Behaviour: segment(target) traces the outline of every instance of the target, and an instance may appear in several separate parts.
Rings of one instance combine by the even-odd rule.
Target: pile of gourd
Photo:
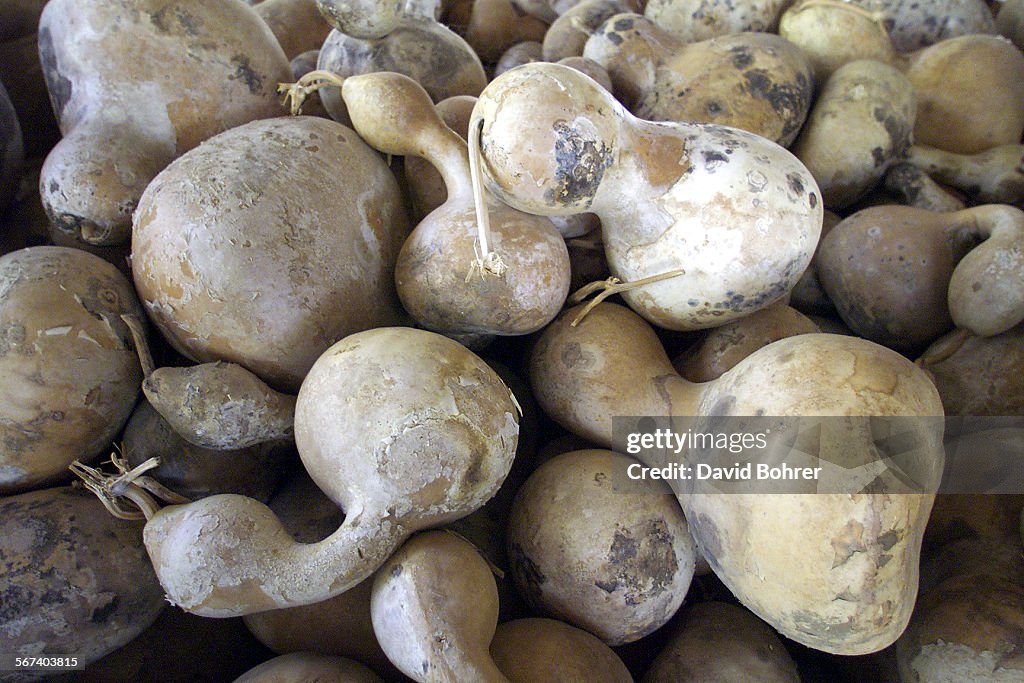
[[[944,463],[941,433],[920,431],[930,490],[908,491],[884,476],[851,493],[702,493],[660,482],[622,487],[634,458],[618,451],[613,417],[864,416],[927,418],[1024,415],[1024,1],[945,0],[0,0],[0,656],[73,655],[85,669],[53,680],[214,681],[1023,681],[1024,555],[1020,539],[1024,495],[936,494]],[[823,452],[838,438],[851,465],[875,458],[870,435],[821,433]],[[43,672],[0,670],[0,680],[38,680]]]

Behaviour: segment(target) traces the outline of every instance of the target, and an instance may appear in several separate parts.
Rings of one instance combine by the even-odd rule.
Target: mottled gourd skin
[[[538,63],[521,66],[492,81],[476,105],[469,129],[483,121],[482,143],[483,169],[490,190],[519,210],[547,215],[563,215],[591,211],[601,218],[605,250],[612,274],[626,283],[683,269],[683,273],[624,293],[627,303],[652,323],[676,331],[714,327],[772,304],[791,290],[809,263],[820,234],[823,207],[817,185],[808,170],[784,148],[753,134],[724,126],[648,122],[635,118],[592,79],[563,65]]]
[[[611,16],[587,42],[583,55],[606,68],[611,76],[616,94],[637,118],[655,121],[675,121],[685,123],[713,123],[742,129],[765,137],[783,146],[792,143],[810,111],[815,85],[810,63],[798,47],[773,34],[745,32],[689,43],[678,40],[649,19],[634,13]]]
[[[147,183],[174,158],[220,132],[253,120],[282,114],[276,93],[277,82],[289,80],[288,61],[270,30],[253,10],[238,0],[53,0],[45,8],[39,25],[39,49],[52,105],[65,138],[49,154],[40,179],[41,198],[51,220],[63,231],[91,244],[117,244],[129,240],[132,214]]]
[[[130,415],[143,377],[131,332],[120,316],[131,315],[142,321],[144,314],[128,279],[110,263],[78,249],[43,246],[14,251],[0,258],[0,399],[0,494],[11,494],[39,487],[68,476],[67,467],[75,460],[88,461],[108,447]]]
[[[132,245],[135,284],[152,320],[175,348],[197,362],[224,360],[241,365],[277,389],[294,393],[314,361],[331,343],[350,333],[396,322],[399,314],[392,274],[398,250],[408,228],[397,183],[383,160],[350,129],[332,121],[310,116],[259,121],[232,129],[176,160],[149,185],[136,212]]]
[[[746,31],[770,33],[776,30],[779,16],[789,3],[785,0],[752,0],[741,3],[735,3],[728,0],[648,0],[644,9],[645,16],[654,21],[667,32],[686,42],[695,42]]]
[[[167,605],[141,542],[141,523],[116,520],[90,491],[68,487],[59,487],[0,498],[0,595],[3,599],[0,622],[5,654],[12,656],[75,655],[84,666],[121,647],[143,632]]]

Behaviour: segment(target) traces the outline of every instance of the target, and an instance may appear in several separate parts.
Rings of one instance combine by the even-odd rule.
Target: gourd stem
[[[279,83],[277,89],[278,94],[283,95],[282,105],[289,106],[290,115],[300,115],[303,104],[308,97],[322,88],[330,86],[340,88],[344,82],[344,78],[326,70],[315,70],[305,74],[294,83]]]
[[[956,353],[971,338],[972,334],[967,330],[962,328],[958,328],[946,336],[941,339],[939,343],[934,344],[914,362],[919,367],[926,368],[940,363],[948,359]]]
[[[467,283],[477,271],[482,278],[487,273],[500,277],[504,274],[507,268],[498,253],[490,251],[490,225],[480,168],[481,162],[480,142],[483,132],[484,120],[480,119],[475,130],[469,130],[469,163],[474,203],[477,219],[479,251],[466,277]]]
[[[594,307],[612,295],[627,291],[685,274],[685,270],[678,269],[647,277],[638,280],[624,283],[616,277],[612,277],[605,280],[590,283],[582,287],[569,297],[569,302],[573,304],[581,303],[586,297],[595,292],[599,291],[596,297],[585,306],[571,323],[571,327],[576,327]]]
[[[155,370],[155,365],[142,322],[137,316],[129,314],[122,314],[120,317],[128,328],[133,340],[139,359],[144,378],[148,378],[151,373]]]
[[[90,467],[76,460],[68,468],[78,477],[82,485],[96,495],[111,514],[120,519],[131,520],[151,519],[161,508],[158,498],[168,503],[188,503],[188,499],[171,491],[149,477],[143,476],[145,472],[160,466],[159,457],[150,458],[129,471],[125,459],[114,453],[111,457],[111,462],[118,471],[118,475],[110,475],[97,468]]]

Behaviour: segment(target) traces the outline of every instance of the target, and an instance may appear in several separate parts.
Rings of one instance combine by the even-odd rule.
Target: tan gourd
[[[1018,325],[1003,333],[992,336],[969,335],[965,340],[961,331],[955,331],[935,341],[918,361],[931,374],[941,397],[947,415],[968,416],[974,415],[997,416],[1024,415],[1024,325]]]
[[[810,647],[841,654],[862,654],[885,648],[899,636],[910,617],[917,586],[920,543],[934,495],[943,463],[940,425],[932,418],[914,422],[915,437],[921,445],[920,480],[926,492],[906,493],[900,484],[884,477],[876,480],[875,493],[822,493],[812,496],[794,493],[686,493],[684,481],[677,492],[698,547],[719,578],[750,609],[784,635]],[[942,416],[939,396],[925,372],[895,352],[859,338],[811,333],[780,340],[756,351],[715,381],[695,385],[675,373],[654,331],[626,307],[601,302],[575,327],[570,323],[578,312],[571,309],[544,330],[530,356],[531,382],[539,404],[551,418],[576,433],[604,445],[612,444],[612,416],[896,416]],[[846,434],[839,441],[822,437],[821,449],[841,448],[852,465],[878,457],[868,438]],[[685,450],[681,462],[695,467]]]
[[[185,367],[164,367],[151,372],[143,383],[143,391],[155,410],[187,441],[203,448],[224,450],[237,449],[275,440],[292,440],[295,396],[273,390],[255,375],[238,364],[217,362]]]
[[[906,77],[895,68],[873,60],[859,60],[842,65],[825,82],[792,150],[814,176],[821,190],[827,208],[838,210],[849,206],[881,181],[889,165],[898,159],[910,145],[917,109],[913,87]]]
[[[800,679],[796,665],[776,633],[767,625],[742,607],[722,602],[704,602],[684,610],[680,619],[674,623],[668,641],[645,674],[642,683],[698,683],[704,681],[729,681],[733,683],[799,683]]]
[[[406,675],[419,683],[440,683],[444,681],[477,681],[481,683],[507,683],[506,679],[495,665],[488,651],[498,620],[498,594],[491,567],[473,545],[459,536],[445,531],[428,531],[412,537],[381,568],[374,582],[371,603],[371,611],[375,633],[389,659]]]
[[[673,616],[687,594],[694,571],[696,551],[685,520],[671,489],[663,482],[643,482],[630,487],[629,467],[639,465],[635,459],[606,450],[581,450],[559,455],[539,466],[519,490],[507,521],[507,541],[511,572],[519,591],[537,612],[565,621],[597,636],[612,647],[636,641],[663,626]]]
[[[540,680],[583,681],[590,683],[632,683],[633,679],[625,665],[615,652],[592,634],[556,620],[543,618],[523,618],[499,624],[490,646],[491,656],[498,667],[511,683],[533,683]]]
[[[500,56],[495,65],[493,71],[493,76],[498,76],[507,71],[517,66],[524,64],[543,60],[542,44],[538,41],[524,41],[507,48],[505,52]]]
[[[569,215],[591,210],[601,221],[605,250],[612,275],[627,283],[645,280],[645,285],[623,293],[627,302],[651,322],[673,330],[716,326],[750,313],[784,297],[807,267],[819,236],[823,206],[813,178],[794,156],[774,143],[744,131],[707,125],[647,122],[633,116],[593,80],[563,65],[538,63],[521,66],[495,79],[478,99],[469,130],[481,129],[482,166],[489,188],[505,202],[524,211],[546,215]]]
[[[310,370],[298,395],[294,436],[304,466],[319,487],[348,513],[341,527],[319,543],[296,543],[268,507],[244,496],[220,495],[162,509],[146,524],[144,537],[153,565],[170,601],[189,611],[206,616],[238,616],[257,611],[321,601],[350,589],[374,572],[416,530],[445,523],[473,512],[493,496],[511,466],[518,436],[518,415],[512,395],[499,377],[476,356],[452,340],[427,331],[396,327],[377,329],[350,335],[327,350]]]
[[[309,50],[319,50],[332,28],[320,12],[315,0],[263,0],[255,6],[257,13],[271,29],[289,60]]]
[[[1024,199],[1024,145],[1012,144],[999,146],[971,155],[963,155],[924,145],[912,145],[908,150],[907,161],[925,172],[938,181],[964,191],[977,203],[993,203],[1020,204]]]
[[[396,72],[408,76],[423,86],[434,102],[458,95],[478,95],[488,81],[479,56],[464,39],[436,20],[437,3],[432,0],[390,0],[386,2],[363,0],[317,0],[321,10],[335,28],[328,36],[320,50],[318,69],[336,74],[342,77],[377,72]],[[346,123],[348,118],[344,104],[334,90],[321,92],[323,103],[333,118]]]
[[[461,33],[483,62],[494,63],[508,47],[524,41],[539,41],[543,40],[549,24],[531,15],[518,12],[513,0],[473,0],[468,20]]]
[[[394,261],[408,230],[403,200],[393,174],[378,154],[352,130],[333,121],[315,117],[283,117],[233,128],[176,160],[147,187],[134,218],[132,256],[134,283],[156,326],[177,351],[198,362],[227,361],[241,365],[278,390],[294,393],[316,358],[336,340],[352,332],[398,322],[402,316],[393,283]]]
[[[562,14],[577,4],[582,0],[513,0],[513,4],[520,10],[525,13],[538,18],[549,24],[553,22]]]
[[[556,62],[567,57],[583,55],[585,45],[590,36],[610,17],[619,13],[640,11],[641,0],[582,0],[560,14],[552,23],[545,34],[542,45],[543,60],[549,62]]]
[[[123,317],[141,322],[145,316],[128,279],[108,262],[81,250],[54,246],[37,246],[14,251],[0,258],[0,476],[0,496],[55,484],[67,476],[67,467],[76,459],[87,461],[100,455],[111,443],[133,410],[142,374],[131,330]]]
[[[790,296],[790,304],[798,310],[807,315],[827,315],[834,312],[834,307],[821,286],[818,274],[818,254],[821,242],[832,228],[842,220],[840,216],[833,212],[826,209],[824,213],[821,237],[811,262],[793,289]]]
[[[1016,325],[1024,317],[1022,245],[1024,241],[1024,211],[1006,205],[987,205],[947,214],[909,207],[891,205],[867,208],[846,218],[822,240],[818,256],[819,278],[844,321],[858,334],[898,350],[918,350],[955,325],[981,335],[996,335]]]
[[[798,311],[786,304],[779,302],[745,317],[709,331],[701,342],[673,361],[673,365],[682,377],[692,382],[707,382],[718,378],[756,350],[778,340],[799,334],[815,333],[820,331],[815,323]]]
[[[406,310],[426,328],[442,332],[510,335],[530,333],[541,328],[559,312],[568,294],[570,270],[565,242],[551,221],[492,202],[487,207],[488,226],[481,224],[474,202],[477,198],[472,184],[469,151],[465,141],[440,119],[425,91],[412,80],[398,74],[372,74],[346,79],[341,89],[357,132],[370,144],[388,154],[416,155],[426,158],[443,174],[447,193],[445,203],[424,218],[405,241],[394,269],[398,294]]]
[[[973,154],[999,145],[1020,143],[1024,127],[1024,54],[1009,41],[999,36],[971,34],[950,38],[909,54],[897,53],[887,32],[884,14],[867,10],[852,3],[832,0],[801,0],[785,12],[780,21],[779,34],[804,50],[812,64],[818,83],[824,83],[837,68],[850,61],[869,59],[892,65],[904,73],[915,91],[918,112],[914,129],[915,142],[963,154]]]
[[[304,683],[310,681],[321,683],[383,683],[383,680],[372,671],[358,662],[341,657],[324,655],[313,653],[291,653],[273,658],[255,667],[236,679],[233,683]]]
[[[643,14],[680,40],[689,43],[707,40],[714,37],[746,32],[759,32],[774,33],[783,10],[790,4],[790,0],[752,0],[741,3],[736,3],[719,0],[708,2],[701,0],[648,0]]]
[[[615,94],[639,118],[657,121],[716,123],[746,130],[787,146],[794,140],[810,110],[814,89],[813,75],[808,61],[799,48],[774,34],[745,32],[697,41],[685,41],[664,30],[651,19],[637,14],[618,14],[608,19],[587,41],[583,54],[607,69],[612,79]]]
[[[49,153],[40,180],[41,199],[51,220],[63,231],[89,244],[111,245],[129,240],[133,213],[147,184],[172,160],[217,133],[253,120],[282,114],[274,86],[288,74],[288,61],[270,30],[253,9],[238,0],[132,0],[115,4],[101,0],[53,0],[44,8],[39,27],[39,48],[52,104],[65,138]]]

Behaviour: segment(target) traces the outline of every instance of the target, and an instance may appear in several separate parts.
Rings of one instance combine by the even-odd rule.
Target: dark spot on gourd
[[[878,537],[878,542],[886,552],[891,550],[899,540],[899,533],[895,530],[890,530]]]
[[[614,575],[594,584],[609,593],[621,589],[626,605],[638,605],[667,589],[672,583],[678,568],[678,562],[673,546],[673,538],[664,520],[647,520],[637,528],[616,530],[608,555],[608,568]]]
[[[809,204],[811,208],[816,208],[818,201],[817,195],[811,191],[809,194]]]
[[[114,594],[109,602],[102,606],[96,608],[90,613],[89,621],[102,624],[106,622],[112,615],[116,613],[119,603],[118,597]]]
[[[786,176],[787,185],[794,194],[799,195],[803,194],[805,190],[805,187],[801,178],[796,173],[787,173]]]
[[[582,200],[588,205],[600,185],[606,170],[613,161],[611,149],[601,141],[592,139],[564,121],[556,121],[553,128],[557,135],[555,150],[556,171],[554,175],[555,188],[549,189],[545,194],[546,199],[559,203],[576,203]]]
[[[720,166],[728,161],[728,156],[721,152],[710,150],[712,151],[703,151],[702,156],[706,170],[712,173]]]
[[[716,101],[709,101],[706,106],[707,113],[711,116],[715,116],[721,113],[723,109],[721,105]]]
[[[877,168],[883,166],[887,160],[887,156],[884,149],[880,147],[876,147],[871,150],[871,154],[873,159],[873,165]]]
[[[607,593],[614,593],[619,587],[619,582],[614,580],[612,581],[606,581],[598,580],[594,582],[595,586],[600,589]]]
[[[728,395],[719,398],[707,412],[707,417],[714,417],[727,416],[731,415],[736,403],[736,396]]]
[[[390,571],[390,577],[395,578],[399,577],[403,571],[403,566],[400,564],[396,564]]]
[[[622,44],[624,41],[623,37],[619,34],[614,32],[606,33],[606,37],[608,41],[617,46]]]
[[[730,52],[732,55],[732,63],[736,69],[741,70],[746,68],[753,64],[754,58],[748,46],[741,45],[730,48]]]
[[[893,156],[897,157],[901,155],[909,144],[912,127],[912,123],[903,118],[891,114],[883,107],[876,107],[873,111],[873,116],[884,128],[889,138]]]
[[[52,36],[48,28],[42,28],[38,34],[38,44],[41,67],[46,83],[52,108],[58,121],[62,118],[63,110],[73,95],[73,83],[60,72],[55,52]]]
[[[744,74],[746,89],[751,96],[767,101],[772,110],[778,115],[783,125],[781,137],[787,137],[798,129],[803,123],[813,95],[813,83],[803,74],[797,74],[794,82],[776,82],[768,71],[761,69],[755,69]]]
[[[540,593],[540,588],[547,580],[546,576],[541,572],[539,567],[518,543],[513,543],[510,548],[511,552],[510,562],[513,571],[519,578],[521,583],[526,585],[525,596],[528,601],[535,602],[536,598]]]
[[[614,30],[619,31],[626,31],[632,29],[634,26],[634,19],[627,17],[616,20],[613,24]]]
[[[263,78],[254,70],[248,57],[241,54],[237,54],[232,57],[231,61],[235,66],[235,72],[231,78],[233,80],[241,80],[245,83],[251,94],[258,95],[263,92]]]

